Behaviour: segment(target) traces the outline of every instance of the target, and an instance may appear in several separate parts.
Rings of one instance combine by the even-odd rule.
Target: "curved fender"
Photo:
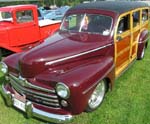
[[[13,54],[8,57],[6,57],[3,59],[3,63],[4,61],[8,67],[9,71],[14,73],[19,74],[19,70],[18,66],[20,57],[22,56],[23,52],[18,53],[14,54]],[[10,65],[10,63],[11,63],[11,64]]]
[[[141,56],[144,45],[145,45],[149,38],[148,35],[149,34],[147,29],[146,29],[142,31],[139,37],[138,44],[138,49],[137,58],[141,58],[139,57]]]
[[[68,102],[70,106],[69,108],[71,108],[70,111],[72,111],[72,114],[78,114],[84,111],[87,105],[88,100],[92,93],[95,88],[99,82],[101,80],[107,77],[112,81],[114,80],[114,64],[113,57],[109,57],[111,56],[107,57],[99,57],[90,59],[89,62],[83,65],[77,67],[72,70],[68,71],[67,73],[63,74],[59,77],[62,82],[69,86],[70,90],[70,99],[69,97]]]

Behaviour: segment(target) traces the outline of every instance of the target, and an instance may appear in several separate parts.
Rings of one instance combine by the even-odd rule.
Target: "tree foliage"
[[[53,5],[62,6],[66,5],[73,6],[77,4],[81,3],[85,0],[41,0],[33,1],[29,0],[31,1],[26,0],[22,1],[24,0],[16,0],[14,3],[14,0],[11,2],[0,2],[0,7],[10,5],[26,4],[37,4],[39,6],[48,6]]]

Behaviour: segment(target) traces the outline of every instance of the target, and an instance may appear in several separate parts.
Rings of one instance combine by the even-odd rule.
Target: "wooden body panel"
[[[141,35],[143,31],[148,30],[148,19],[143,21],[143,13],[142,13],[144,9],[148,9],[149,8],[145,7],[146,8],[136,9],[132,11],[127,12],[120,15],[118,20],[117,22],[117,26],[115,32],[114,38],[115,46],[115,66],[115,74],[117,78],[136,58],[137,60],[138,52],[139,51],[143,50],[139,48],[138,47],[141,42],[140,40],[144,41],[143,40],[148,37],[145,35],[142,37]],[[128,30],[126,30],[120,33],[118,33],[119,27],[119,25],[122,19],[126,17],[127,15],[128,17],[128,21],[127,23],[129,27],[128,26]],[[139,12],[138,22],[134,22],[133,15],[133,14],[137,12]],[[142,38],[139,37],[141,36]]]

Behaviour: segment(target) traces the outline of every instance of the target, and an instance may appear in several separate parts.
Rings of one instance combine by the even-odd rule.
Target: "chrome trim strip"
[[[89,53],[94,52],[98,50],[103,49],[109,46],[114,45],[112,44],[108,44],[106,45],[101,47],[91,50],[78,54],[70,56],[60,59],[55,60],[48,62],[45,63],[45,65],[51,65],[55,63],[63,61],[74,58],[84,55]]]
[[[28,117],[32,117],[33,116],[44,120],[47,121],[55,123],[66,123],[71,121],[73,117],[71,116],[73,115],[67,114],[68,115],[63,115],[51,113],[46,112],[38,109],[34,107],[33,103],[29,101],[28,100],[25,104],[25,112],[26,112]],[[12,94],[8,91],[6,90],[3,84],[2,85],[2,94],[4,97],[6,101],[6,103],[10,103],[8,102],[12,103],[10,105],[12,106],[13,104],[14,94]]]
[[[38,90],[39,90],[50,93],[55,93],[55,90],[51,90],[37,86],[34,85],[28,82],[26,79],[22,80],[21,81],[21,77],[20,79],[16,77],[11,74],[8,75],[12,78],[14,79],[12,80],[14,80],[22,86],[25,87],[32,88]]]
[[[2,90],[3,92],[1,93],[9,94],[10,92],[5,89],[3,83],[2,85],[1,88],[2,86]]]
[[[44,97],[38,96],[34,96],[32,97],[38,98],[44,100],[48,102],[58,103],[59,102],[58,99],[49,99]]]
[[[11,80],[10,82],[12,86],[20,93],[23,94],[27,92],[32,94],[35,95],[39,95],[43,97],[52,98],[59,98],[56,96],[51,96],[37,92],[27,89],[23,87],[22,87],[15,82],[16,81]],[[19,90],[20,91],[18,91],[18,90]]]
[[[40,104],[43,105],[43,104],[47,106],[55,107],[60,108],[59,101],[58,102],[58,97],[56,96],[52,96],[36,92],[31,91],[22,87],[12,80],[11,82],[10,82],[13,87],[18,93],[23,94],[29,96],[31,95],[33,98],[34,99],[35,98],[36,100],[36,98],[43,101],[41,102],[43,103],[36,101],[35,102]],[[31,101],[32,99],[29,98]],[[28,99],[28,97],[26,98]],[[34,100],[33,101],[34,103]]]
[[[61,108],[60,104],[59,106],[50,106],[43,104],[42,104],[32,101],[32,104],[34,104],[46,107],[52,109],[56,110],[60,110]],[[30,99],[29,101],[31,101]]]
[[[33,112],[34,116],[38,116],[38,115],[42,116],[46,118],[47,118],[51,119],[49,120],[56,123],[60,123],[70,121],[72,119],[72,115],[61,115],[50,113],[44,111],[38,110],[40,109],[33,108]],[[56,122],[56,120],[57,120],[57,121]]]
[[[59,100],[58,99],[58,95],[57,97],[56,93],[50,93],[48,94],[47,92],[43,92],[44,91],[39,89],[38,90],[39,92],[36,91],[36,88],[34,92],[34,89],[30,89],[26,88],[23,84],[22,86],[22,83],[24,79],[22,77],[22,80],[20,81],[19,79],[14,76],[13,77],[12,75],[8,77],[11,85],[13,86],[11,87],[19,93],[19,94],[24,95],[22,94],[26,95],[28,100],[32,100],[31,101],[39,104],[42,105],[49,107],[50,106],[54,108],[60,108]],[[39,91],[43,91],[41,92]]]
[[[44,100],[43,104],[38,102],[36,100],[35,103],[37,103],[42,105],[45,104],[43,105],[54,107],[60,108],[59,101],[57,99],[57,101],[54,99],[55,100],[51,99],[44,101],[46,99],[43,99],[44,95],[43,97],[40,97],[43,102]],[[13,86],[18,93],[20,93],[20,91],[22,95],[22,92],[20,89],[13,85]],[[23,93],[23,94],[28,95],[28,93]],[[35,97],[34,95],[29,93],[29,95],[33,95]],[[32,101],[34,102],[34,100]],[[41,95],[41,94],[40,93],[40,95]],[[31,99],[30,98],[30,100],[31,100]]]

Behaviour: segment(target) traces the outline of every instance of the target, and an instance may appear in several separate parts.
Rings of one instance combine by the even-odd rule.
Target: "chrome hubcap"
[[[88,104],[91,109],[95,109],[96,108],[100,105],[103,100],[105,93],[105,82],[102,80],[97,86],[90,98],[88,102]]]

